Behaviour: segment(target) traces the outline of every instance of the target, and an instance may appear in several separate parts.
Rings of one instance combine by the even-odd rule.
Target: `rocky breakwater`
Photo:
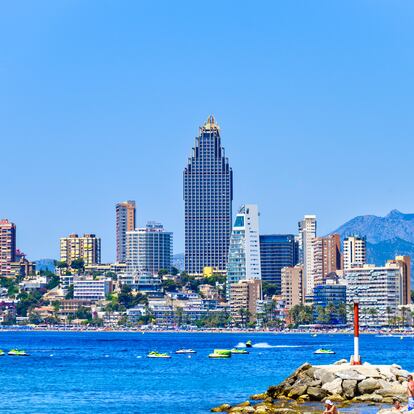
[[[269,387],[265,393],[252,396],[250,400],[234,406],[227,404],[213,408],[212,412],[247,413],[299,413],[305,411],[310,412],[309,407],[300,407],[310,401],[323,401],[328,398],[340,405],[346,405],[352,403],[378,403],[391,404],[394,396],[406,401],[407,382],[406,378],[409,373],[397,365],[373,365],[366,363],[360,366],[352,366],[345,359],[330,365],[313,366],[309,363],[305,363],[286,379],[278,385]]]

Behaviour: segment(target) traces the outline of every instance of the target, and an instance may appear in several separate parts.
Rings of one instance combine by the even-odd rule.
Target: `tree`
[[[277,294],[277,286],[278,285],[267,282],[262,282],[262,288],[263,296],[266,297],[271,297]]]
[[[160,269],[158,272],[158,276],[160,277],[164,277],[163,276],[168,274],[169,273],[167,269]]]
[[[59,285],[60,281],[60,277],[54,274],[49,274],[50,278],[48,283],[46,287],[48,291],[49,290],[54,289],[55,287]]]
[[[43,322],[43,320],[38,312],[31,312],[29,316],[29,323],[37,325]]]
[[[171,271],[171,275],[175,276],[179,274],[179,271],[176,267],[172,266]]]
[[[75,270],[76,270],[78,275],[82,272],[82,273],[84,272],[85,264],[83,259],[76,259],[71,262],[70,267]]]
[[[369,311],[368,312],[371,317],[374,324],[376,327],[377,323],[376,317],[378,313],[378,312],[376,308],[371,308],[367,310]]]
[[[73,285],[69,285],[68,289],[67,287],[67,292],[65,296],[65,299],[73,299],[74,297],[74,287]]]

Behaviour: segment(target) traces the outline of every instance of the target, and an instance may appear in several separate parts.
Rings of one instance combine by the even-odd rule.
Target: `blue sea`
[[[278,383],[305,361],[316,364],[330,363],[342,358],[350,358],[353,346],[353,337],[349,335],[320,335],[313,337],[309,334],[247,334],[171,333],[35,332],[10,332],[0,331],[0,348],[6,351],[13,348],[26,349],[30,357],[16,357],[4,356],[0,358],[0,413],[151,413],[156,414],[189,413],[195,414],[208,413],[210,408],[225,402],[232,403],[244,401],[249,395],[265,391],[268,386]],[[398,363],[410,371],[414,370],[414,338],[384,337],[365,335],[361,337],[361,355],[366,362],[386,364]],[[249,339],[255,344],[248,355],[234,355],[231,359],[216,360],[206,357],[215,348],[230,348],[241,344]],[[168,360],[146,358],[146,354],[153,350],[172,353],[172,358]],[[183,347],[196,349],[197,355],[174,355],[175,350]],[[321,347],[336,350],[336,355],[314,355],[313,351]]]

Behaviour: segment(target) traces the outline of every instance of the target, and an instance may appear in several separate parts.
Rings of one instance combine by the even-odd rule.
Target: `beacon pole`
[[[361,361],[359,353],[359,301],[355,299],[353,308],[354,312],[354,354],[352,358],[351,359],[351,365],[361,365]]]

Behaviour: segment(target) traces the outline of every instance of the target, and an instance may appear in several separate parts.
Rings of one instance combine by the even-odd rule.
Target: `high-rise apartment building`
[[[79,237],[78,234],[70,234],[69,236],[60,238],[60,260],[67,263],[69,268],[73,260],[83,260],[85,266],[87,266],[101,263],[101,239],[94,234],[84,234],[83,237]]]
[[[242,280],[261,280],[261,274],[260,248],[259,233],[259,214],[257,205],[247,204],[241,207],[236,217],[232,231],[230,241],[227,270],[227,280],[228,288],[229,286]],[[230,292],[229,288],[226,292]]]
[[[234,323],[244,325],[247,323],[256,321],[257,308],[257,304],[261,299],[262,294],[261,289],[261,280],[242,280],[230,286],[230,314]]]
[[[313,300],[314,318],[318,324],[346,324],[347,317],[346,316],[346,285],[341,283],[339,278],[335,273],[331,273],[323,279],[322,283],[315,286]],[[329,309],[329,313],[320,313],[320,308],[325,309],[323,310]]]
[[[348,322],[352,322],[353,315],[351,309],[355,300],[359,300],[361,325],[367,326],[374,326],[389,325],[392,317],[396,315],[398,306],[403,304],[402,294],[403,284],[400,267],[397,265],[390,265],[381,267],[377,267],[373,265],[365,265],[362,267],[355,267],[345,270],[345,277],[347,285]]]
[[[203,274],[203,267],[212,267],[222,271],[226,268],[232,217],[233,179],[232,170],[221,143],[220,129],[212,115],[200,129],[200,135],[196,137],[192,155],[188,158],[188,163],[184,170],[183,177],[185,213],[185,270],[190,274]]]
[[[355,235],[346,237],[343,242],[343,267],[345,271],[354,267],[360,267],[366,264],[366,238]]]
[[[288,310],[297,305],[304,303],[305,295],[304,283],[303,274],[303,265],[297,265],[293,267],[284,267],[281,272],[281,295],[284,302],[285,309]]]
[[[152,222],[148,222],[145,228],[140,228],[126,233],[126,253],[127,271],[129,272],[157,274],[162,268],[170,272],[172,265],[173,241],[173,234],[164,230],[164,228],[160,223]]]
[[[329,274],[341,269],[341,265],[340,236],[339,234],[332,234],[325,237],[315,237],[312,241],[313,257],[312,274],[312,278],[314,282],[314,286],[316,286],[323,283],[323,279]]]
[[[15,224],[10,222],[6,219],[2,219],[0,222],[0,277],[9,277],[13,276],[11,267],[11,263],[15,262],[16,248],[16,228]]]
[[[397,266],[400,270],[401,278],[402,282],[401,297],[401,305],[407,305],[411,303],[411,260],[410,256],[396,256],[394,260],[388,260],[386,264],[387,267]]]
[[[122,202],[116,204],[116,261],[119,263],[125,263],[126,259],[126,232],[135,230],[136,226],[136,208],[135,201],[131,200],[126,201]]]
[[[303,220],[298,223],[299,233],[299,242],[300,260],[303,265],[303,272],[305,287],[305,295],[310,295],[313,293],[314,283],[312,270],[313,266],[313,250],[312,241],[316,236],[317,223],[315,215],[305,215]]]
[[[260,235],[260,247],[261,269],[262,280],[269,283],[275,284],[277,288],[277,294],[281,294],[281,269],[285,267],[290,267],[295,266],[298,262],[298,243],[294,235],[288,234],[272,234],[268,235]]]

